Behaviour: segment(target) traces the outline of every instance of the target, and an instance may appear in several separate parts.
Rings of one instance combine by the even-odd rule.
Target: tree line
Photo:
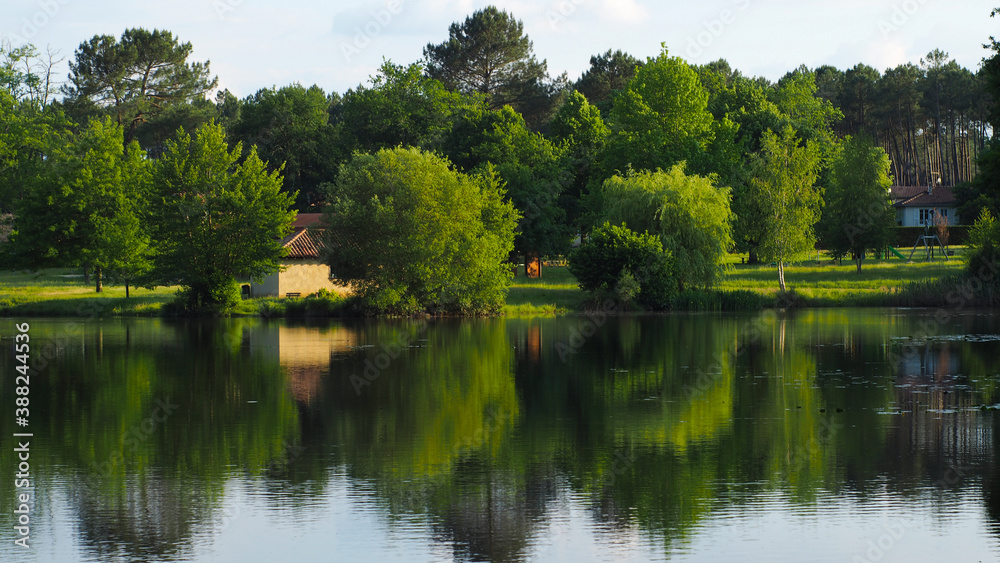
[[[64,212],[56,222],[51,202],[61,199],[68,209],[96,184],[85,170],[78,182],[55,168],[64,152],[86,162],[88,135],[122,134],[114,150],[164,173],[162,161],[194,132],[230,146],[230,153],[204,165],[233,173],[251,157],[260,160],[259,177],[275,177],[280,191],[297,211],[321,211],[347,193],[360,198],[375,196],[343,184],[360,156],[409,148],[441,158],[454,171],[496,186],[517,217],[512,254],[532,256],[568,254],[572,239],[611,220],[643,232],[660,232],[661,246],[673,256],[696,256],[701,274],[677,273],[677,287],[711,285],[720,262],[713,247],[748,252],[751,260],[777,261],[779,266],[820,239],[837,254],[862,260],[894,222],[887,205],[878,209],[879,194],[892,184],[962,183],[963,216],[974,217],[984,208],[996,211],[1000,193],[989,178],[998,71],[992,58],[975,74],[934,50],[917,64],[879,71],[862,65],[843,71],[830,67],[793,69],[776,82],[744,75],[723,60],[694,66],[666,50],[643,61],[619,50],[593,55],[588,70],[572,83],[565,74],[553,77],[514,16],[491,5],[452,25],[444,42],[427,44],[418,63],[399,64],[387,60],[368,81],[341,94],[299,84],[265,88],[241,99],[218,86],[208,62],[189,61],[192,47],[164,30],[128,29],[120,37],[96,36],[80,44],[71,61],[68,81],[57,89],[51,71],[54,62],[31,46],[4,45],[0,53],[0,211],[15,220],[12,243],[29,239],[43,250],[6,253],[13,265],[99,265],[87,252],[70,252],[64,241],[90,219]],[[725,229],[671,238],[658,226],[688,184],[721,195],[722,208],[706,207],[698,212],[724,218]],[[647,214],[627,222],[619,208],[627,199],[607,200],[617,185],[640,185],[637,193],[662,197],[639,205]],[[151,225],[156,204],[141,205],[137,223]],[[440,170],[416,155],[393,157]],[[179,187],[175,194],[203,194],[204,189]],[[704,193],[692,200],[717,201]],[[714,245],[697,239],[715,236]],[[274,225],[276,236],[288,225]]]

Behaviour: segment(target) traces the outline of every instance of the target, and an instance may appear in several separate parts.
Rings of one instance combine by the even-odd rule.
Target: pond
[[[641,317],[571,317],[539,320],[307,321],[240,319],[210,321],[29,319],[31,344],[30,417],[28,427],[15,425],[15,322],[2,325],[0,404],[0,560],[41,562],[194,561],[863,561],[994,560],[1000,557],[1000,466],[997,462],[1000,397],[1000,317],[992,313],[921,310],[833,309],[730,315],[708,314]],[[27,486],[16,477],[28,458]],[[26,530],[28,549],[14,543]]]

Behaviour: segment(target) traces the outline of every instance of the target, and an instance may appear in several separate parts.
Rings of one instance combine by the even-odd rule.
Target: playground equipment
[[[899,258],[903,260],[907,260],[906,256],[905,256],[892,246],[888,246],[889,251],[893,254]]]
[[[919,236],[912,249],[909,258],[911,260],[918,247],[923,243],[925,254],[925,260],[932,260],[935,245],[941,249],[941,254],[947,262],[948,256],[947,249],[936,234],[929,234],[929,224],[925,223],[925,234]]]

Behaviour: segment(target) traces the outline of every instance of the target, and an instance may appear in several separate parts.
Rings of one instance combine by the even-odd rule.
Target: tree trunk
[[[129,284],[130,283],[126,282],[125,287],[126,294],[126,298],[128,298],[130,297]]]
[[[89,285],[91,281],[90,276],[90,267],[88,266],[84,266],[83,269],[84,282]]]
[[[777,263],[778,267],[779,282],[780,292],[786,292],[786,286],[784,274],[784,270],[783,261],[779,260]]]
[[[858,274],[860,275],[862,270],[862,262],[863,258],[858,258],[856,261],[856,269]]]
[[[95,268],[96,292],[101,293],[103,289],[102,278],[102,270],[100,266]]]
[[[748,264],[754,265],[759,264],[759,259],[755,249],[751,248],[748,253]]]

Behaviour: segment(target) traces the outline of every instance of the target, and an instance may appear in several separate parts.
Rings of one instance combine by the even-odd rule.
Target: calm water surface
[[[888,310],[822,310],[735,316],[697,315],[639,318],[401,322],[311,322],[240,320],[206,322],[33,320],[30,332],[34,364],[30,395],[31,549],[15,546],[15,440],[13,322],[2,325],[0,399],[0,560],[42,562],[193,561],[836,561],[993,561],[1000,558],[1000,466],[997,462],[1000,397],[1000,315]]]

